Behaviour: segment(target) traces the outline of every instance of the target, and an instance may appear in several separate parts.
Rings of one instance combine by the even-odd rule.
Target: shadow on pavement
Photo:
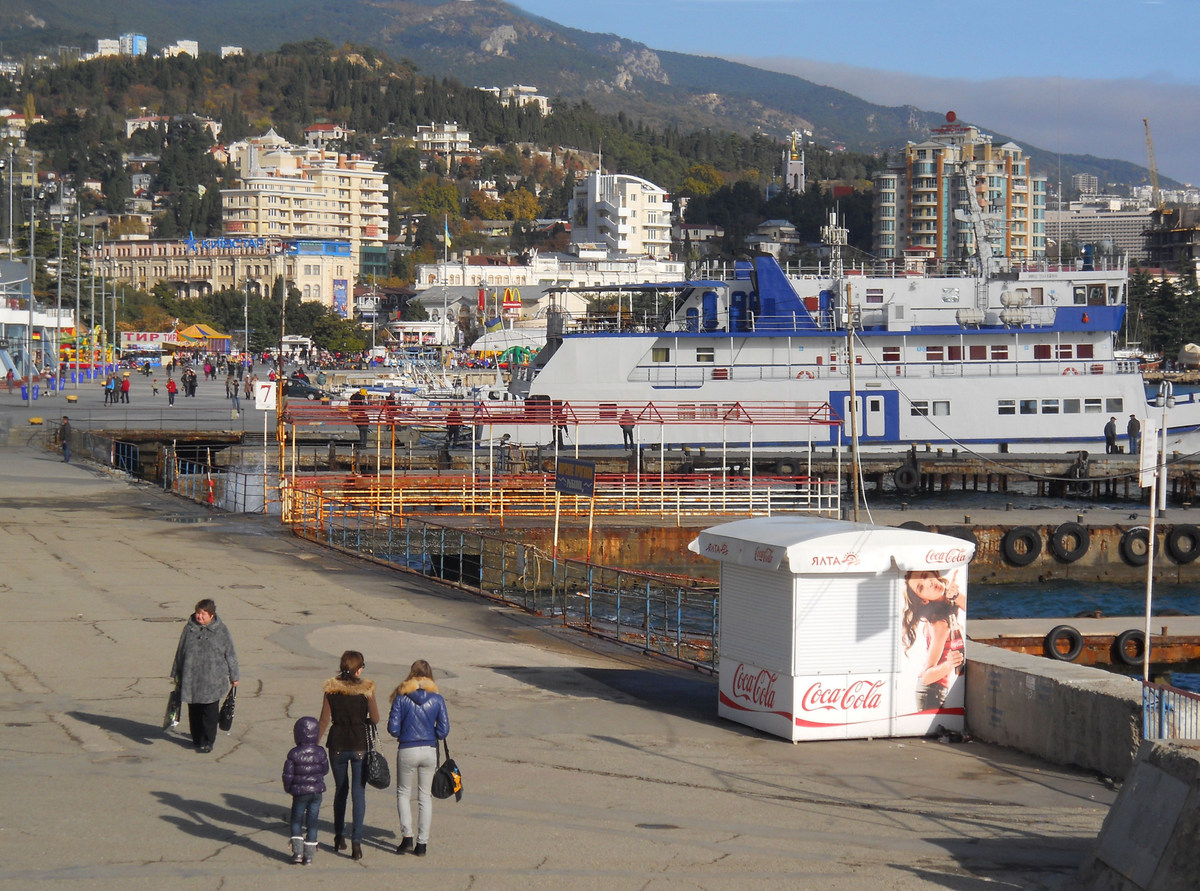
[[[105,715],[76,711],[66,713],[71,717],[84,723],[93,725],[107,732],[121,736],[135,743],[148,746],[160,742],[168,742],[189,748],[193,745],[189,738],[179,736],[171,731],[165,730],[159,725],[146,723],[111,715]]]
[[[710,724],[716,723],[717,688],[715,679],[638,669],[549,668],[499,665],[495,670],[516,680],[554,693],[578,695],[582,692],[619,702],[632,700],[650,707],[655,711]],[[610,695],[606,697],[596,687],[608,688]]]

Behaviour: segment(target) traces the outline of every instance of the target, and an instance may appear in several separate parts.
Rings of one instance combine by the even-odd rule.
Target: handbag
[[[387,758],[378,748],[377,732],[375,726],[368,721],[366,732],[368,747],[365,757],[364,769],[365,779],[368,784],[377,789],[387,789],[391,784],[390,769]]]
[[[445,758],[437,769],[434,775],[431,788],[432,795],[439,799],[447,799],[453,795],[456,801],[462,801],[462,779],[461,772],[455,761],[449,756],[448,742],[443,738],[442,743],[445,748]]]
[[[218,725],[220,730],[227,732],[231,729],[234,719],[236,700],[236,686],[231,686],[229,692],[221,706],[219,712]]]
[[[168,702],[163,721],[163,728],[168,729],[176,727],[179,723],[181,711],[181,695],[179,690],[175,688],[169,694]]]

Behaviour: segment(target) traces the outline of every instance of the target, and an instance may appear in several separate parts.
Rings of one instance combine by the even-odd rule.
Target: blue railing
[[[1143,738],[1168,740],[1179,739],[1200,739],[1200,695],[1162,684],[1143,682]]]

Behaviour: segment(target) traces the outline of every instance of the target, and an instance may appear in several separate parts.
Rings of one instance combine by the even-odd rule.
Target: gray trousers
[[[398,749],[397,762],[397,805],[402,838],[414,837],[412,815],[411,798],[414,782],[418,793],[418,822],[414,840],[419,844],[427,844],[432,820],[432,804],[431,785],[437,766],[437,746],[418,746]]]

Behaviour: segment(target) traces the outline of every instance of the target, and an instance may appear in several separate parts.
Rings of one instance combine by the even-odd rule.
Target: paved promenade
[[[1096,836],[1116,790],[1098,779],[991,746],[906,739],[792,745],[717,719],[714,680],[561,630],[546,622],[415,577],[361,564],[291,538],[275,521],[209,513],[145,485],[122,482],[89,465],[67,465],[37,445],[42,434],[14,435],[0,451],[0,595],[5,611],[0,633],[0,888],[293,888],[297,882],[346,882],[354,887],[535,888],[1049,888],[1074,871]],[[392,793],[369,789],[363,861],[330,853],[332,791],[322,807],[322,848],[313,867],[290,866],[285,859],[287,803],[278,778],[295,719],[320,707],[320,688],[346,647],[364,651],[368,675],[386,692],[416,657],[430,660],[450,707],[452,752],[465,772],[464,801],[437,802],[428,857],[394,856],[398,825]],[[234,636],[243,669],[236,722],[211,755],[196,755],[183,733],[160,730],[175,642],[193,603],[211,595]],[[49,404],[41,412],[50,422],[62,412]]]

